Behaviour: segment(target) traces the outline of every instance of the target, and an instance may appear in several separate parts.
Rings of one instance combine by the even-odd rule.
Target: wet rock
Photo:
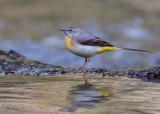
[[[5,55],[7,53],[1,50],[0,51],[0,55]]]
[[[0,56],[6,56],[16,58],[23,58],[24,60],[25,57],[17,52],[13,50],[11,50],[7,51],[9,52],[5,51],[0,50]]]
[[[9,50],[6,54],[10,57],[22,58],[26,58],[24,56],[13,50]]]
[[[63,74],[61,75],[70,74],[81,73],[81,68],[64,68],[60,66],[56,66],[47,64],[41,63],[37,61],[28,60],[22,55],[13,50],[11,50],[7,52],[0,50],[0,76],[4,76],[10,74],[22,75],[26,75],[45,76],[52,76],[56,74]],[[131,78],[137,78],[141,79],[145,81],[160,82],[160,67],[148,67],[144,68],[132,68],[114,69],[109,69],[93,68],[87,69],[87,73],[98,74],[99,74],[104,77],[105,76],[127,76]]]

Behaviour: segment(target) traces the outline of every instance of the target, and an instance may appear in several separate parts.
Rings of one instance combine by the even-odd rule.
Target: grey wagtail
[[[122,48],[115,47],[115,46],[105,41],[96,36],[91,33],[79,28],[80,27],[65,27],[67,28],[63,28],[57,29],[64,32],[65,34],[65,43],[68,50],[74,54],[81,57],[85,58],[85,62],[82,68],[83,76],[86,86],[89,83],[85,75],[86,75],[86,68],[88,64],[89,60],[89,58],[97,54],[99,54],[107,51],[122,50],[136,51],[141,52],[147,52],[148,54],[148,51],[138,50],[139,49]]]

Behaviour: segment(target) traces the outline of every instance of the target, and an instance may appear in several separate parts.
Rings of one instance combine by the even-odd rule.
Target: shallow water
[[[128,78],[124,76],[120,77],[106,77],[102,78],[101,76],[97,75],[89,75],[90,85],[83,85],[84,83],[82,77],[79,75],[65,75],[67,76],[44,77],[22,76],[18,76],[14,77],[12,76],[4,77],[0,79],[0,113],[11,114],[13,113],[20,114],[23,112],[25,114],[31,113],[30,114],[40,113],[38,114],[43,114],[66,113],[92,113],[98,114],[96,113],[113,114],[142,114],[147,113],[158,114],[160,111],[160,92],[159,83],[144,82],[140,80]]]

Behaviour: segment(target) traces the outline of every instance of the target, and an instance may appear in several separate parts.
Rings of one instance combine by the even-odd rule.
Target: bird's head
[[[66,36],[74,36],[78,35],[83,31],[78,27],[72,27],[74,26],[70,27],[63,28],[57,29],[64,32]]]

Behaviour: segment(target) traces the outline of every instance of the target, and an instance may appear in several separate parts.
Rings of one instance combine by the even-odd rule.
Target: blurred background
[[[133,52],[121,51],[109,52],[99,55],[92,57],[90,62],[89,67],[112,68],[132,67],[151,66],[156,66],[160,64],[160,20],[160,0],[0,0],[0,50],[4,50],[7,51],[11,49],[16,51],[23,55],[28,59],[35,60],[45,63],[56,65],[60,65],[64,67],[80,67],[84,63],[84,59],[76,56],[72,54],[65,48],[64,39],[64,34],[56,29],[68,26],[77,26],[95,34],[97,36],[116,46],[121,47],[133,48],[145,50],[152,52],[151,54],[137,53]]]

